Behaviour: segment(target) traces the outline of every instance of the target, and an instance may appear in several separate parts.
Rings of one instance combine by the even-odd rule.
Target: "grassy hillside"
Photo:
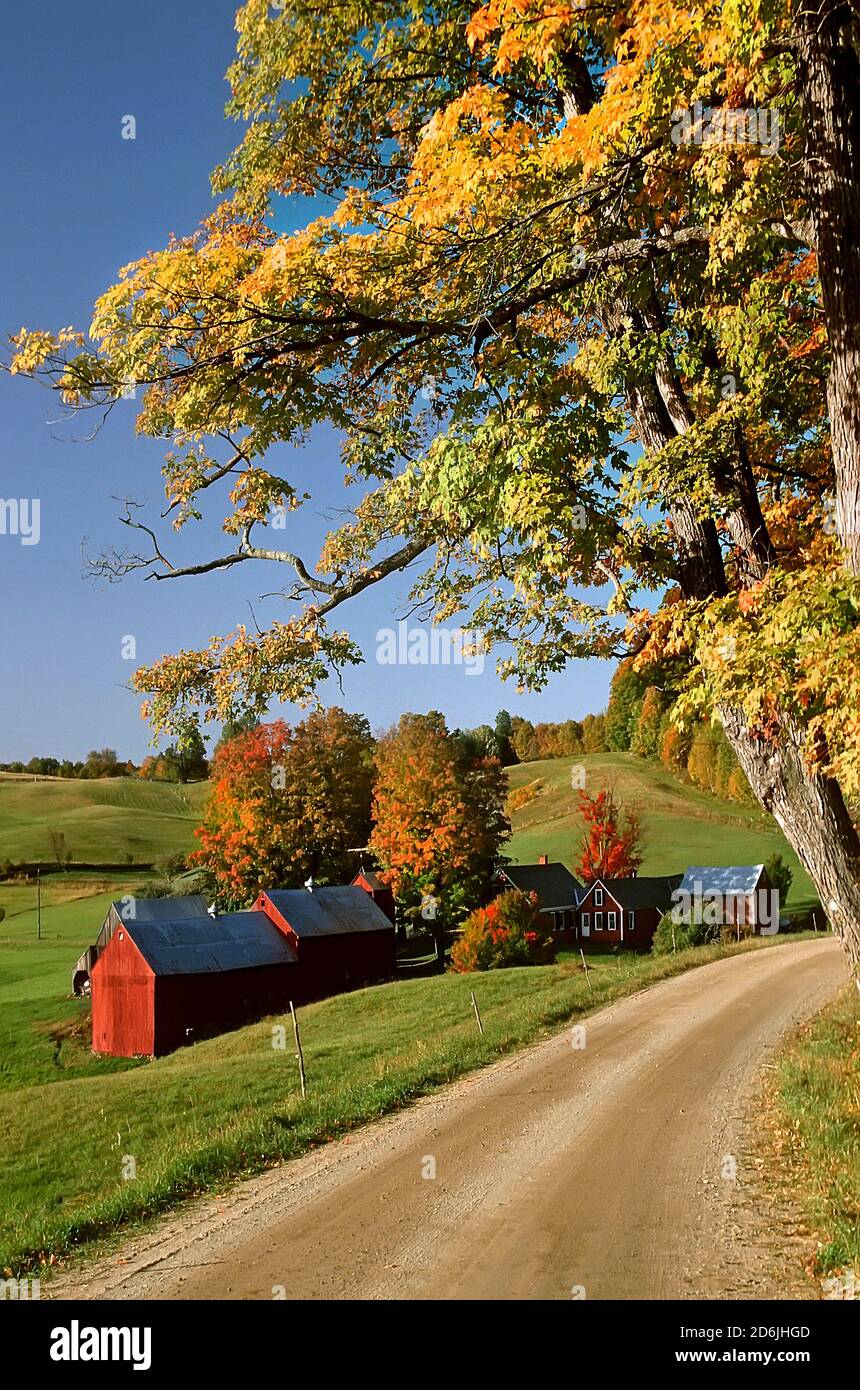
[[[208,791],[208,783],[181,785],[126,779],[80,780],[40,779],[0,775],[0,860],[49,860],[52,856],[50,831],[62,832],[72,859],[81,862],[121,862],[130,855],[138,862],[149,862],[164,855],[194,848],[193,830],[198,823]]]
[[[591,792],[608,783],[613,783],[623,804],[640,812],[643,827],[645,856],[641,871],[644,876],[682,872],[688,865],[723,865],[761,863],[778,850],[795,872],[788,906],[801,907],[816,900],[811,883],[773,820],[760,811],[717,799],[680,780],[658,765],[646,763],[628,753],[597,754],[523,764],[508,770],[512,790],[540,780],[545,788],[512,817],[514,835],[505,853],[515,862],[535,862],[542,853],[575,869],[582,839],[582,822],[577,807],[577,792],[571,788],[571,767],[580,765],[585,767],[586,788]]]
[[[84,1074],[49,1085],[28,1085],[0,1094],[0,1131],[6,1136],[0,1155],[0,1266],[17,1271],[173,1206],[178,1199],[329,1140],[618,997],[666,977],[737,951],[779,948],[784,937],[727,946],[709,946],[664,957],[591,956],[589,985],[577,961],[470,976],[449,975],[391,983],[328,999],[300,1010],[308,1086],[307,1100],[301,1098],[288,1017],[276,1022],[287,1030],[286,1047],[274,1046],[272,1019],[205,1041],[156,1061],[130,1065],[109,1075]],[[478,1034],[470,1000],[470,990],[477,991],[485,1032]],[[128,1155],[136,1161],[135,1178],[122,1171]]]
[[[87,1030],[90,1003],[71,997],[71,969],[80,952],[95,939],[111,900],[136,890],[142,880],[138,877],[114,886],[96,877],[56,875],[43,879],[41,940],[37,934],[36,885],[0,884],[0,905],[7,913],[0,925],[0,1092],[40,1083],[105,1073],[129,1066],[127,1061],[95,1057],[90,1051]]]

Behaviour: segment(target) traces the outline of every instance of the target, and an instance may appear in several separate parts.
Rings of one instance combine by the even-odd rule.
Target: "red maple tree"
[[[622,808],[612,787],[604,787],[592,796],[583,790],[579,796],[579,808],[585,823],[585,838],[576,871],[585,882],[591,882],[598,878],[613,878],[629,876],[637,871],[642,861],[642,834],[639,816],[635,811]]]

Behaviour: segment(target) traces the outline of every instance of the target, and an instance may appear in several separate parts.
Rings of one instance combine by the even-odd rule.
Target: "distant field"
[[[508,770],[512,789],[541,779],[546,788],[512,817],[514,834],[505,852],[515,862],[535,862],[542,852],[574,869],[580,850],[583,823],[577,809],[577,792],[571,788],[571,768],[576,764],[585,767],[586,789],[592,792],[608,782],[613,783],[623,804],[639,811],[644,831],[643,876],[681,872],[689,865],[724,865],[760,863],[779,851],[795,873],[787,905],[799,909],[817,900],[811,882],[773,820],[760,811],[723,801],[688,785],[658,765],[647,763],[627,753],[597,754],[523,764]]]
[[[72,859],[81,862],[121,862],[130,854],[136,862],[150,862],[165,855],[194,848],[193,832],[200,819],[209,788],[208,783],[179,784],[123,779],[78,780],[50,779],[32,780],[0,774],[0,861],[49,860],[52,856],[51,831],[61,831]]]

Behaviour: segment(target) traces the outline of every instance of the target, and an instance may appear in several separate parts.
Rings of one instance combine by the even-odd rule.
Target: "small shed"
[[[352,881],[352,886],[357,886],[367,892],[392,923],[395,921],[395,901],[392,889],[386,885],[374,870],[366,870],[362,867]]]
[[[687,869],[679,886],[678,907],[681,912],[710,912],[719,925],[740,927],[747,926],[756,934],[779,928],[779,901],[764,864],[744,866],[692,866]]]
[[[246,912],[209,916],[171,921],[153,920],[150,913],[120,921],[92,968],[93,1050],[119,1056],[160,1056],[197,1039],[233,1029],[270,1014],[283,1012],[294,992],[297,954],[288,937],[262,912]]]
[[[395,931],[392,923],[365,888],[352,884],[348,886],[318,887],[314,885],[301,889],[264,890],[254,904],[254,912],[264,912],[286,936],[296,951],[300,967],[302,999],[317,998],[393,977],[396,965]]]

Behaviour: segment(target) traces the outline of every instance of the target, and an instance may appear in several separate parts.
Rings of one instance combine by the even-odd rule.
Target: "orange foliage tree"
[[[217,903],[232,908],[243,906],[263,887],[296,887],[312,876],[326,882],[349,881],[356,869],[350,850],[366,845],[370,827],[373,741],[365,718],[333,708],[313,713],[295,728],[281,721],[259,726],[219,746],[213,765],[214,787],[203,824],[196,832],[201,845],[192,860],[207,873]]]
[[[579,807],[585,822],[585,837],[577,871],[586,883],[599,878],[626,877],[636,872],[642,862],[640,821],[635,811],[623,809],[617,800],[614,788],[601,788],[593,797],[583,790],[579,797]]]
[[[432,930],[440,930],[486,899],[501,845],[511,830],[504,813],[506,780],[497,759],[474,759],[461,739],[447,729],[444,717],[436,711],[423,715],[407,713],[379,743],[376,756],[377,778],[374,797],[371,845],[397,898],[409,909],[420,909]]]
[[[475,910],[466,921],[462,937],[455,943],[451,953],[452,968],[459,973],[549,963],[555,959],[555,945],[552,935],[540,916],[536,895],[510,891],[502,894],[486,906]]]

